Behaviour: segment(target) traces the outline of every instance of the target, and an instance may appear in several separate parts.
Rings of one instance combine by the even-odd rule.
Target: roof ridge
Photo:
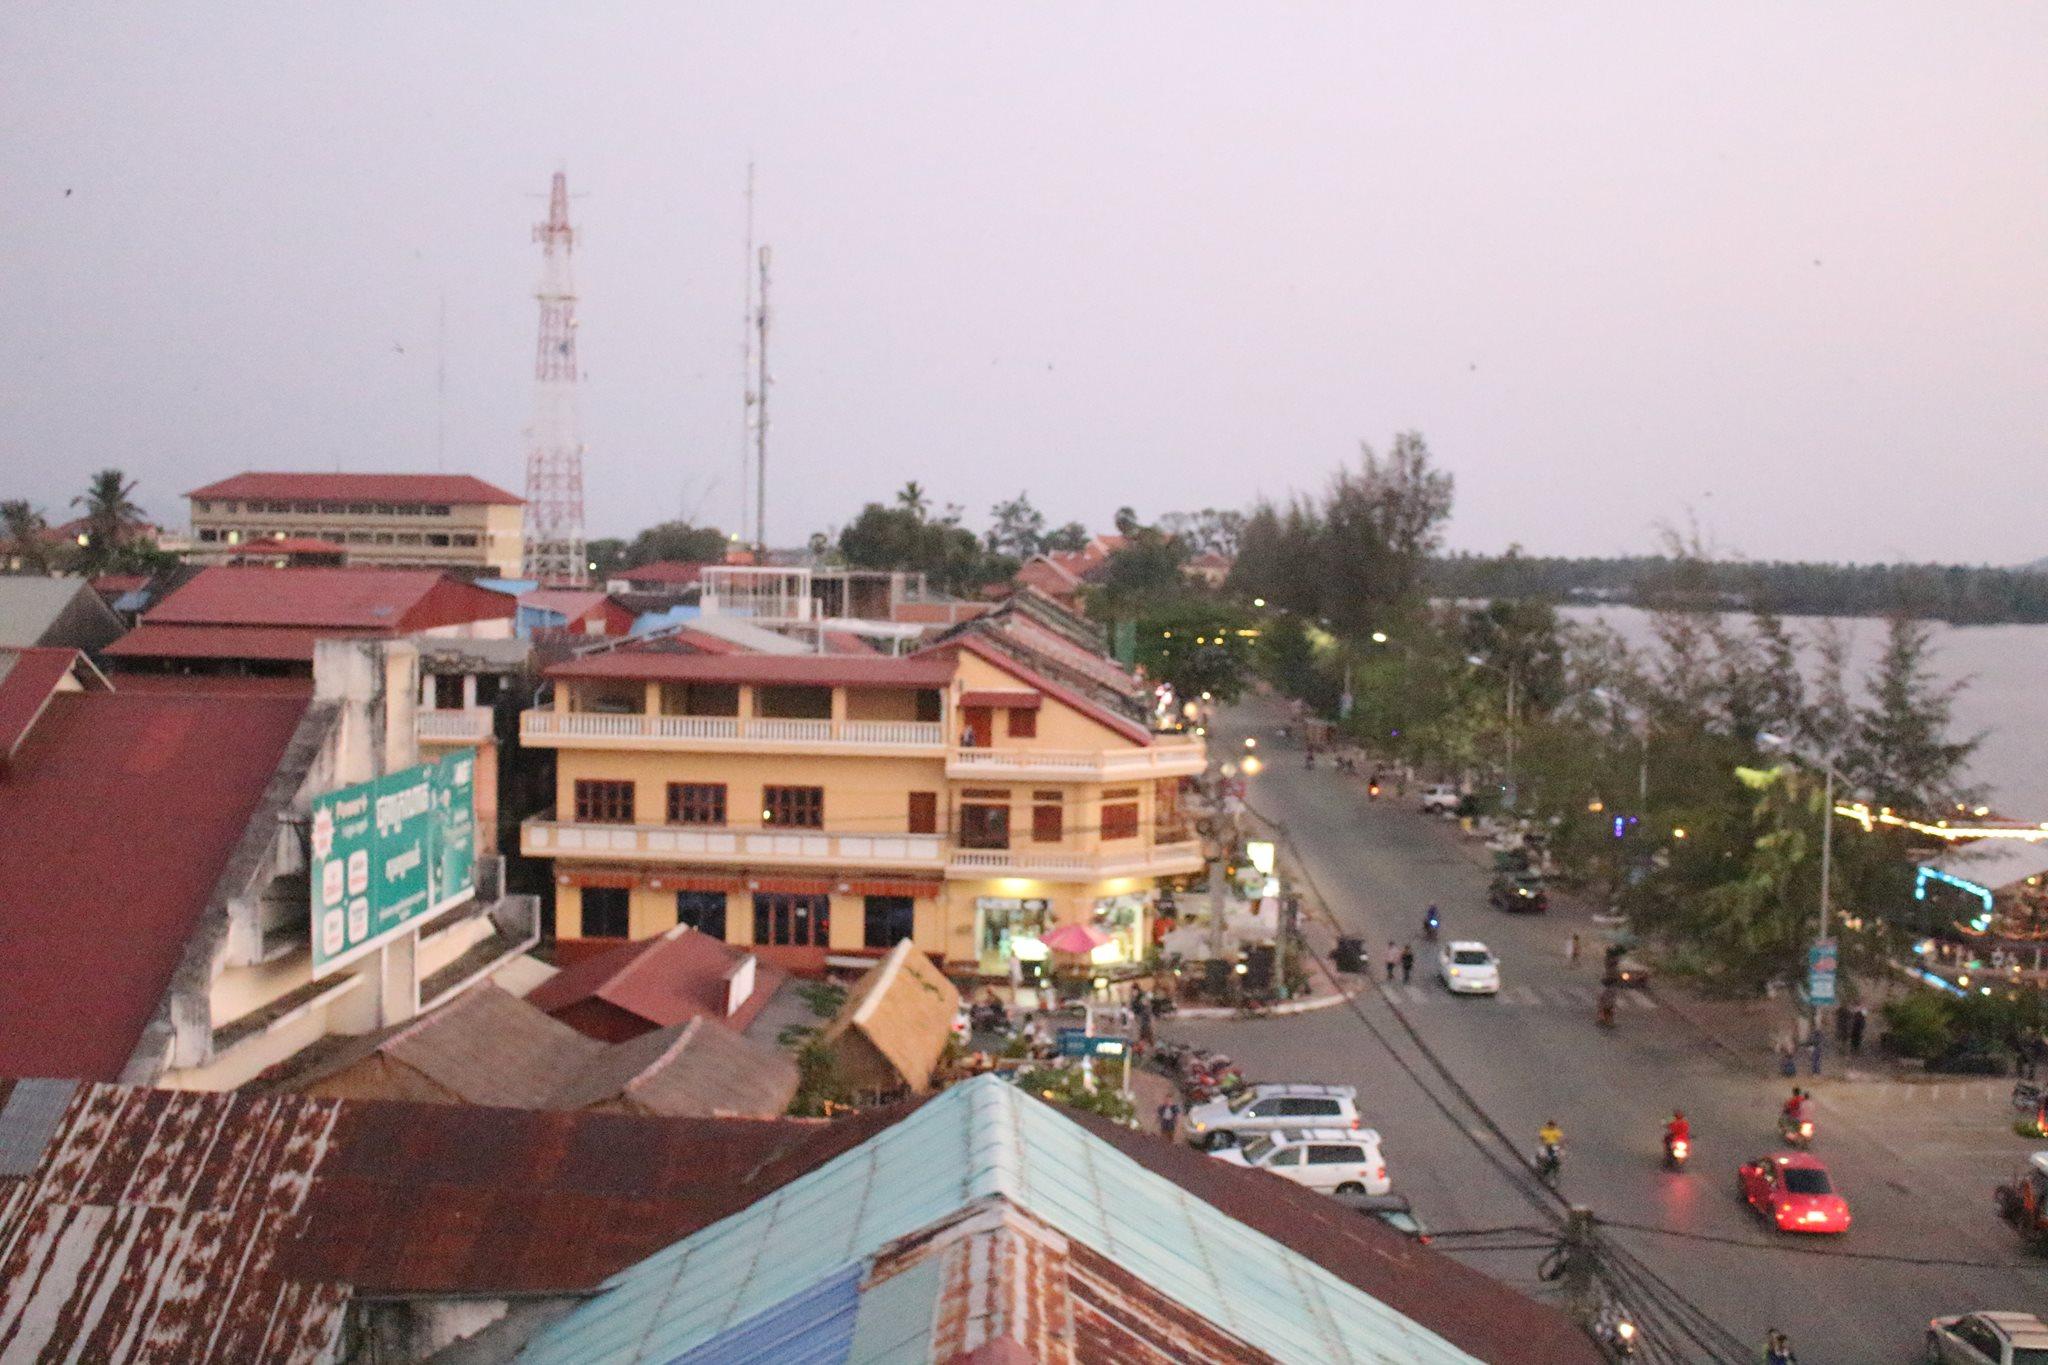
[[[682,1025],[674,1039],[643,1067],[627,1079],[620,1089],[625,1093],[632,1093],[644,1083],[652,1079],[652,1073],[668,1065],[675,1057],[695,1040],[699,1025],[705,1022],[704,1016],[694,1016]]]

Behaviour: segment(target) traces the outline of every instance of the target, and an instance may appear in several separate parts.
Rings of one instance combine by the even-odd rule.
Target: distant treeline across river
[[[2027,569],[1915,564],[1839,564],[1715,561],[1668,557],[1574,558],[1459,554],[1432,560],[1427,573],[1431,596],[1455,598],[1535,597],[1562,603],[1603,603],[1638,606],[1691,605],[1702,609],[1765,610],[1788,616],[1885,616],[1900,612],[1959,625],[2048,624],[2048,573]]]

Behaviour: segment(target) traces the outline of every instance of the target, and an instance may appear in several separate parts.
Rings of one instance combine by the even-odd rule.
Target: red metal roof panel
[[[512,617],[516,599],[434,571],[338,567],[214,566],[201,572],[145,614],[144,624],[316,627],[396,633],[470,621]]]
[[[110,1078],[119,1074],[152,1016],[206,904],[305,710],[304,697],[89,693],[54,695],[0,785],[0,929],[16,949],[0,955],[0,1074]]]
[[[703,1016],[744,1030],[788,975],[780,969],[757,963],[754,988],[736,1013],[726,1014],[726,981],[747,955],[704,933],[689,931],[625,944],[569,966],[527,995],[526,1002],[554,1016],[594,997],[662,1029]]]
[[[109,645],[104,652],[110,657],[128,659],[224,659],[311,663],[319,638],[339,636],[348,632],[310,628],[182,625],[145,622]],[[364,634],[383,635],[387,632],[365,630]]]
[[[52,647],[30,647],[0,651],[0,766],[21,742],[80,656],[73,649]]]
[[[273,498],[278,499],[507,505],[522,505],[525,500],[470,475],[355,473],[246,472],[190,491],[186,497],[205,499]]]

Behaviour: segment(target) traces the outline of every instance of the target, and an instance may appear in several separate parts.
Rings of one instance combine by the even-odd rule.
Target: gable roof
[[[964,649],[1018,679],[1051,696],[1096,722],[1139,745],[1151,745],[1154,738],[1148,727],[1047,677],[980,637],[977,628],[981,622],[971,622],[961,628],[961,632],[909,657],[921,658],[951,650]]]
[[[848,1153],[608,1280],[602,1293],[541,1331],[523,1357],[534,1362],[668,1362],[718,1342],[720,1359],[763,1358],[738,1349],[766,1321],[842,1322],[848,1340],[896,1341],[891,1359],[956,1359],[937,1339],[949,1318],[984,1316],[984,1338],[1010,1342],[1015,1359],[1039,1359],[1030,1335],[1095,1345],[1080,1358],[1111,1358],[1091,1329],[1088,1280],[1115,1276],[1130,1297],[1096,1294],[1094,1312],[1129,1325],[1148,1318],[1204,1349],[1199,1358],[1304,1362],[1398,1360],[1425,1365],[1461,1365],[1481,1358],[1351,1282],[1334,1269],[1256,1230],[1139,1163],[1065,1114],[992,1076],[950,1089]],[[929,1240],[960,1231],[963,1219],[1020,1232],[1019,1253],[912,1277],[893,1264]],[[1478,1317],[1512,1308],[1520,1319],[1561,1318],[1496,1285],[1472,1301],[1441,1305],[1440,1314]],[[1598,1360],[1584,1335],[1560,1355],[1545,1354],[1537,1351],[1495,1359]],[[836,1294],[837,1312],[821,1315],[804,1297]],[[1261,1194],[1279,1182],[1262,1172],[1238,1171]],[[849,1302],[842,1285],[866,1290]]]
[[[17,649],[0,648],[0,774],[41,715],[51,697],[56,696],[68,677],[75,677],[84,690],[108,690],[106,679],[83,653],[69,648],[34,647]]]
[[[784,1114],[800,1086],[800,1071],[794,1059],[777,1048],[750,1039],[710,1018],[700,1017],[611,1046],[552,1095],[549,1107],[568,1109],[603,1107],[657,1115],[703,1117],[732,1116],[770,1118]]]
[[[261,472],[245,472],[187,492],[187,498],[210,499],[267,498],[342,501],[355,500],[460,504],[523,505],[524,499],[469,475],[424,474]]]
[[[341,567],[216,566],[207,568],[159,602],[144,618],[144,624],[294,627],[315,627],[371,633],[395,634],[470,621],[512,617],[517,600],[437,571]]]
[[[97,650],[120,635],[126,624],[88,580],[72,577],[46,577],[0,574],[0,647],[20,648],[47,646]]]
[[[154,1013],[226,866],[308,707],[306,697],[174,693],[66,692],[51,696],[0,785],[0,900],[7,938],[20,948],[0,955],[0,1075],[52,1075],[109,1080],[121,1073]]]
[[[733,1029],[745,1029],[786,978],[784,970],[756,961],[754,987],[737,1012],[726,1015],[726,981],[750,955],[712,936],[681,925],[659,936],[628,942],[571,964],[529,993],[525,1002],[555,1016],[587,1000],[600,1000],[663,1029],[701,1016],[723,1021]]]
[[[606,1045],[581,1034],[492,983],[480,983],[437,1008],[408,1021],[352,1039],[329,1054],[316,1067],[290,1081],[291,1090],[317,1095],[352,1069],[374,1058],[404,1068],[424,1083],[405,1086],[404,1098],[517,1108],[548,1108],[567,1078],[596,1062]]]
[[[933,1072],[944,1050],[959,1004],[958,991],[907,937],[856,982],[837,1015],[818,1036],[828,1046],[850,1032],[858,1032],[880,1053],[914,1093],[924,1094],[931,1086]]]

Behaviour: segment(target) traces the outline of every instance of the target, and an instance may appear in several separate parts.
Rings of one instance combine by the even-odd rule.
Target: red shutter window
[[[1060,843],[1063,837],[1063,807],[1056,804],[1038,804],[1033,806],[1032,838],[1035,843]]]
[[[936,833],[938,828],[937,792],[911,792],[908,796],[908,832],[926,834]]]
[[[1009,738],[1035,738],[1037,734],[1037,711],[1028,709],[1013,708],[1006,711]]]
[[[823,789],[819,787],[799,787],[769,786],[763,788],[763,823],[768,826],[794,828],[823,828]]]
[[[726,822],[726,785],[720,784],[669,783],[668,788],[668,822],[673,824],[712,825],[723,826]]]
[[[574,785],[576,821],[587,823],[632,823],[634,819],[634,785],[631,781],[577,780]]]
[[[1103,804],[1101,836],[1104,840],[1136,838],[1139,828],[1139,805],[1135,802]]]

